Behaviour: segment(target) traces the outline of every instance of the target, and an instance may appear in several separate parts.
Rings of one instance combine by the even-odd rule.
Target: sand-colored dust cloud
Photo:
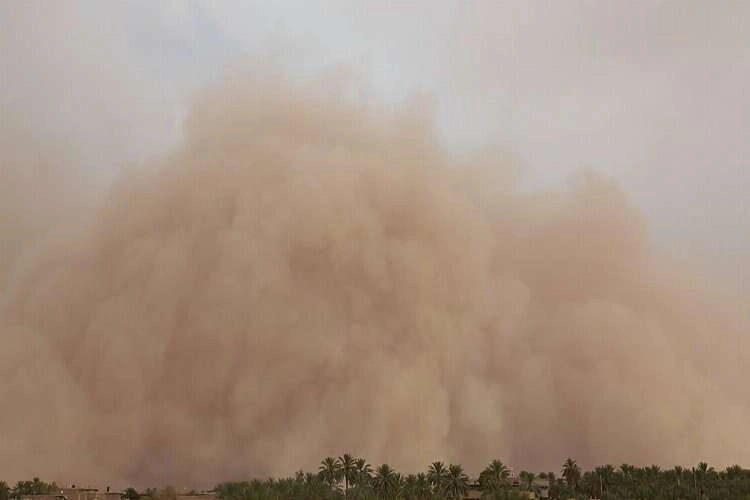
[[[16,250],[5,255],[0,284],[0,401],[0,470],[9,477],[39,476],[62,480],[198,484],[312,468],[323,456],[348,452],[411,471],[438,459],[461,462],[473,474],[493,458],[538,470],[555,469],[569,455],[584,463],[750,463],[750,396],[740,388],[750,352],[742,319],[701,291],[700,283],[652,251],[646,225],[613,181],[585,172],[557,191],[530,193],[516,189],[514,167],[485,154],[459,163],[439,145],[428,114],[416,106],[396,111],[339,98],[336,86],[301,84],[263,73],[230,76],[196,97],[183,142],[170,156],[124,173],[95,209],[25,231],[36,218],[27,201],[64,188],[61,182],[43,189],[18,183],[0,203],[5,217],[1,228]],[[8,141],[1,152],[4,178],[29,167],[25,141]]]

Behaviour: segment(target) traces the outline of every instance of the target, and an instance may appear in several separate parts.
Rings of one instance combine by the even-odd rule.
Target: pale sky
[[[177,141],[189,94],[217,76],[225,64],[246,53],[274,53],[294,75],[307,75],[339,63],[356,67],[377,96],[394,102],[418,91],[435,96],[438,126],[447,144],[459,150],[496,142],[514,153],[526,165],[525,184],[531,187],[560,183],[578,167],[591,167],[615,177],[646,215],[656,243],[666,250],[703,259],[709,268],[749,291],[750,231],[750,97],[745,96],[750,80],[750,2],[741,1],[478,1],[239,1],[103,2],[84,0],[73,2],[0,2],[0,101],[4,116],[17,116],[38,134],[49,134],[83,147],[93,179],[107,180],[115,168],[112,157],[128,164],[167,150]]]

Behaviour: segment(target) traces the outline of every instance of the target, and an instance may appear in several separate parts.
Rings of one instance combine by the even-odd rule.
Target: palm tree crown
[[[493,494],[498,492],[501,490],[508,484],[511,470],[499,460],[493,460],[480,474],[479,479],[479,483],[482,490],[485,494]]]
[[[398,494],[401,480],[400,475],[395,472],[388,464],[383,464],[378,467],[372,480],[374,492],[381,498],[388,499],[394,499]]]
[[[334,489],[336,488],[341,477],[341,467],[338,460],[332,457],[326,457],[321,463],[319,467],[319,475],[323,481],[325,481],[330,487]]]
[[[431,464],[428,469],[427,477],[433,492],[437,495],[441,495],[445,488],[448,476],[448,470],[443,462],[437,461]]]
[[[345,498],[348,498],[348,491],[350,483],[352,483],[355,475],[356,469],[356,461],[350,454],[346,453],[343,456],[338,458],[338,466],[340,473],[341,477],[343,477],[345,485],[344,490]]]
[[[448,498],[455,500],[461,499],[468,489],[469,483],[469,477],[464,473],[463,468],[459,465],[451,464],[448,469],[448,475],[446,479],[446,490]]]
[[[562,476],[570,488],[575,491],[577,485],[581,477],[581,471],[575,460],[568,458],[563,465],[562,472]]]

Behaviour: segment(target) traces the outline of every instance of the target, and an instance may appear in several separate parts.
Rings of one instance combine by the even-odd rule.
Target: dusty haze
[[[750,463],[749,398],[740,383],[748,368],[747,322],[734,308],[739,299],[709,295],[703,278],[652,251],[645,222],[612,180],[584,171],[556,190],[524,194],[516,188],[517,168],[489,151],[459,163],[436,141],[428,104],[417,100],[395,110],[340,96],[352,90],[335,78],[317,85],[293,83],[274,72],[236,73],[196,97],[182,144],[168,156],[122,173],[107,196],[92,202],[76,190],[75,161],[6,124],[3,131],[0,197],[0,327],[1,471],[9,478],[37,476],[60,480],[198,484],[312,468],[325,455],[349,452],[411,472],[436,459],[463,463],[473,474],[494,457],[524,468],[556,470],[567,455],[583,463]]]

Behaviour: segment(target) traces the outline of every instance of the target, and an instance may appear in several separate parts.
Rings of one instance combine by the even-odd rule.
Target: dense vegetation
[[[476,481],[471,480],[460,465],[433,462],[424,473],[403,475],[386,464],[373,468],[363,459],[356,459],[348,454],[338,458],[328,457],[322,461],[316,474],[300,472],[291,478],[224,483],[217,486],[216,490],[221,500],[281,500],[285,499],[356,500],[455,500],[461,498],[471,489],[478,489],[483,499],[492,500],[529,498],[531,492],[538,498],[544,489],[550,498],[559,500],[599,498],[606,500],[684,499],[689,500],[750,499],[750,471],[735,465],[719,472],[704,462],[690,468],[676,467],[665,471],[657,466],[637,467],[626,464],[619,466],[606,465],[584,472],[573,459],[569,459],[562,465],[559,475],[553,472],[537,473],[523,471],[516,475],[500,461],[492,461],[480,474]]]
[[[52,494],[59,490],[59,488],[54,482],[48,483],[41,481],[38,477],[34,477],[32,481],[18,481],[13,489],[4,481],[0,481],[0,500],[6,500],[20,498],[21,496],[32,495]]]
[[[624,464],[617,467],[608,464],[584,472],[573,459],[566,460],[558,474],[553,472],[537,473],[523,471],[516,475],[500,461],[494,460],[472,481],[460,465],[434,462],[423,472],[416,474],[401,474],[385,463],[375,468],[363,459],[346,454],[339,458],[329,457],[324,459],[316,472],[297,472],[293,477],[220,483],[214,490],[221,500],[457,500],[473,490],[486,500],[507,500],[528,499],[531,493],[538,498],[544,491],[553,500],[600,498],[604,500],[750,500],[750,471],[737,465],[718,471],[704,463],[688,468],[662,469],[658,466],[640,467]],[[31,481],[19,481],[13,489],[0,480],[0,500],[12,500],[28,495],[52,493],[59,489],[55,483],[46,483],[35,478]],[[130,487],[122,493],[123,500],[135,500],[146,498],[154,500],[175,500],[177,496],[173,487],[160,490],[149,489],[140,493]]]

